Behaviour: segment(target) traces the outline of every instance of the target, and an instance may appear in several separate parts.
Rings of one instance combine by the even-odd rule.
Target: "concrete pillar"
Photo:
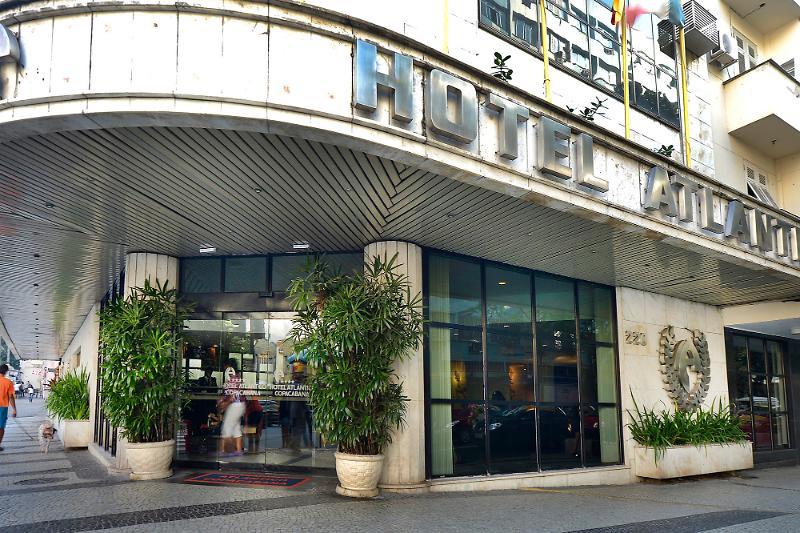
[[[407,408],[405,429],[394,433],[392,442],[384,452],[385,460],[380,485],[382,489],[397,492],[415,492],[427,490],[425,479],[425,405],[423,350],[421,341],[418,349],[396,364],[395,372],[399,381],[403,383],[404,394],[409,398]],[[391,259],[396,253],[400,271],[408,276],[412,295],[422,292],[422,250],[414,244],[398,241],[383,241],[368,245],[365,249],[365,259],[369,260],[377,255]]]
[[[179,280],[178,275],[178,259],[170,256],[152,253],[131,253],[126,255],[124,287],[124,294],[125,298],[129,297],[131,292],[131,288],[143,286],[146,278],[153,282],[157,279],[162,283],[169,282],[169,288],[176,288]]]
[[[177,258],[161,254],[137,252],[126,254],[124,286],[124,297],[129,298],[132,288],[142,287],[146,278],[153,282],[157,279],[160,283],[169,282],[169,288],[178,288],[179,272],[178,266],[179,262]],[[119,434],[114,469],[118,471],[124,471],[129,469],[126,454],[126,440]]]

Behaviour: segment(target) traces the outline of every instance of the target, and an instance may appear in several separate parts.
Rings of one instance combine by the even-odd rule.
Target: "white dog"
[[[40,449],[43,453],[48,454],[50,445],[53,440],[56,430],[53,424],[50,420],[47,420],[39,426],[38,433],[38,437]]]

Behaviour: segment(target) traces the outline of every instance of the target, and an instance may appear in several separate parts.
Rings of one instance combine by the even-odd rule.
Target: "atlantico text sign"
[[[765,255],[800,261],[799,231],[793,222],[764,212],[756,207],[746,206],[741,199],[732,199],[717,194],[710,188],[678,173],[670,173],[659,165],[650,169],[644,182],[638,209],[646,213],[657,213],[679,226],[693,225],[704,234],[722,239],[733,240]],[[587,189],[594,195],[608,196],[609,182],[595,174],[593,137],[585,133],[572,134],[572,128],[542,114],[535,124],[536,169],[551,179],[575,183],[578,189]],[[414,104],[414,67],[412,57],[394,52],[388,72],[380,72],[376,45],[357,39],[355,49],[353,99],[354,106],[362,111],[375,113],[378,109],[380,91],[389,92],[391,120],[410,124],[419,113]],[[480,131],[478,92],[473,84],[439,69],[429,71],[423,87],[425,130],[456,145],[468,145],[477,139]],[[483,104],[496,114],[497,156],[510,164],[520,156],[520,126],[532,121],[530,109],[489,92]]]

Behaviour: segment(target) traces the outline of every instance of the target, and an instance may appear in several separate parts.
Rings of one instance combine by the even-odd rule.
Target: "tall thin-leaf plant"
[[[162,442],[174,437],[174,425],[181,401],[180,394],[184,382],[177,361],[182,335],[181,329],[188,312],[188,307],[178,308],[176,290],[157,280],[153,284],[146,279],[143,288],[133,288],[129,297],[110,302],[100,313],[100,337],[103,361],[100,371],[104,413],[111,424],[121,428],[124,436],[132,443]]]
[[[731,406],[727,405],[720,399],[712,404],[708,410],[699,409],[692,411],[686,411],[676,408],[672,411],[649,409],[639,406],[635,399],[633,399],[635,414],[628,411],[631,421],[627,425],[635,441],[639,444],[653,449],[656,463],[662,458],[669,447],[687,445],[701,446],[712,444],[733,444],[746,441],[746,435],[740,426],[739,420],[733,412]]]
[[[50,390],[46,402],[46,406],[49,413],[56,418],[62,420],[89,420],[90,411],[89,374],[82,367],[79,372],[76,368],[64,374],[50,384]]]
[[[298,353],[304,353],[313,368],[309,379],[309,400],[314,412],[314,425],[329,443],[337,444],[340,452],[358,455],[378,455],[391,440],[391,431],[403,426],[407,399],[393,373],[393,364],[418,347],[422,333],[421,296],[411,294],[407,277],[398,271],[397,256],[388,259],[375,257],[365,264],[363,272],[343,275],[334,271],[322,260],[315,261],[309,267],[305,276],[292,280],[288,290],[297,314],[290,335]]]

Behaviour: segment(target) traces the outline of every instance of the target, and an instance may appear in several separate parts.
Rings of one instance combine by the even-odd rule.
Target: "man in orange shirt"
[[[17,409],[16,409],[14,384],[10,380],[5,377],[9,368],[7,364],[2,364],[0,367],[0,443],[1,445],[4,435],[8,414],[9,402],[13,410],[13,417],[17,417]],[[3,451],[2,445],[0,451]]]

